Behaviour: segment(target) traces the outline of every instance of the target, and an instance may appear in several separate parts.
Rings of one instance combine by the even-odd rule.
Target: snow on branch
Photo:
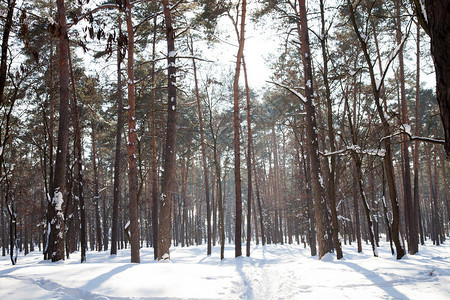
[[[280,83],[275,82],[271,81],[267,81],[265,82],[271,83],[278,86],[288,90],[290,92],[298,98],[304,103],[308,102],[307,101],[305,97],[301,94],[292,88]]]
[[[380,139],[380,145],[385,139],[394,137],[403,134],[407,135],[410,140],[415,141],[413,140],[431,143],[444,145],[445,141],[441,139],[432,138],[428,137],[415,136],[411,134],[411,126],[408,124],[403,124],[399,126],[398,130],[391,134]]]
[[[410,140],[414,140],[432,143],[436,144],[440,144],[444,145],[445,143],[445,141],[443,140],[434,138],[426,137],[415,136],[411,134],[411,126],[408,124],[402,124],[399,129],[399,134],[406,134],[409,138]]]
[[[385,157],[386,150],[382,149],[361,149],[361,147],[357,145],[350,145],[343,149],[332,152],[320,152],[320,154],[326,157],[331,156],[338,155],[342,155],[347,152],[352,151],[358,154],[363,154],[368,155],[381,157]]]

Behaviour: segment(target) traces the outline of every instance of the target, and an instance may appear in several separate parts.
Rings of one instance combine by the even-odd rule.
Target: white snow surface
[[[130,249],[120,250],[117,256],[110,256],[108,251],[87,253],[87,263],[80,264],[80,252],[72,253],[71,258],[61,263],[53,263],[42,260],[43,256],[38,251],[25,256],[20,254],[17,265],[12,266],[8,256],[0,258],[0,299],[159,299],[163,298],[180,299],[381,299],[450,299],[450,247],[447,243],[440,246],[427,245],[420,247],[419,254],[405,257],[401,260],[397,260],[390,253],[389,244],[382,242],[379,249],[380,257],[376,258],[371,255],[370,245],[363,245],[363,253],[356,253],[356,244],[343,246],[344,259],[337,260],[335,254],[327,254],[322,261],[310,256],[310,250],[300,245],[251,245],[251,257],[234,258],[234,245],[227,245],[225,251],[226,260],[219,261],[220,246],[213,247],[213,254],[206,257],[206,245],[186,248],[178,247],[171,248],[171,264],[154,262],[152,248],[141,248],[141,264],[130,264]]]

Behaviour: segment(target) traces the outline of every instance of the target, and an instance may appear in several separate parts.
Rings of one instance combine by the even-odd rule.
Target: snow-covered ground
[[[445,244],[438,247],[429,245],[420,248],[420,254],[406,257],[399,261],[391,256],[388,244],[384,243],[379,250],[380,258],[371,257],[370,246],[364,245],[364,254],[359,254],[355,252],[356,245],[343,247],[345,259],[337,261],[333,255],[328,255],[321,261],[309,255],[309,250],[297,245],[269,245],[265,247],[253,245],[250,258],[245,257],[235,258],[233,245],[226,246],[226,260],[219,261],[219,247],[214,247],[212,256],[206,257],[206,246],[184,248],[178,247],[171,250],[171,262],[156,263],[153,259],[153,249],[141,248],[141,264],[129,264],[129,250],[121,250],[117,256],[109,256],[109,252],[88,252],[87,263],[79,264],[79,253],[73,254],[70,259],[60,263],[43,262],[41,253],[35,252],[26,256],[20,255],[16,266],[11,265],[8,257],[0,257],[0,299],[156,299],[160,298],[221,299],[347,299],[450,299],[450,246]]]

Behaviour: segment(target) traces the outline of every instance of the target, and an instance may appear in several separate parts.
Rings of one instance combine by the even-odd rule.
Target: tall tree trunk
[[[134,61],[134,30],[132,20],[132,5],[130,4],[130,0],[126,0],[125,9],[126,22],[127,26],[128,48],[128,64],[127,68],[128,78],[127,84],[128,88],[128,158],[129,171],[128,173],[129,189],[129,211],[130,225],[129,230],[131,234],[130,245],[131,243],[131,263],[140,263],[139,242],[138,209],[137,172],[136,141],[136,123],[135,114],[136,110],[135,103]]]
[[[170,230],[171,218],[170,211],[172,195],[174,188],[175,151],[176,131],[176,115],[177,95],[176,78],[175,47],[175,32],[173,26],[171,7],[169,0],[162,0],[166,29],[168,73],[168,108],[166,135],[163,168],[160,203],[160,215],[158,233],[158,260],[165,259],[170,259]]]
[[[120,39],[119,39],[117,47],[117,98],[116,102],[117,114],[116,135],[116,139],[114,163],[114,177],[113,206],[112,227],[111,240],[111,248],[110,255],[117,255],[118,241],[119,233],[118,228],[119,210],[121,191],[120,187],[121,149],[121,141],[123,125],[122,103],[123,99],[122,86],[121,65],[123,58],[121,52],[122,45]],[[118,19],[119,37],[122,36],[121,26],[122,22],[121,16],[119,14]]]
[[[249,257],[250,255],[251,229],[251,210],[253,197],[252,176],[252,139],[251,118],[251,114],[250,110],[251,108],[250,99],[250,95],[248,81],[246,65],[244,56],[243,55],[242,60],[243,67],[245,83],[247,120],[247,176],[247,228],[246,251],[246,256]],[[255,234],[256,240],[258,232],[256,228],[255,230]],[[255,219],[255,225],[257,225],[256,218]]]
[[[81,263],[86,262],[86,250],[87,246],[86,231],[85,202],[84,201],[84,185],[82,169],[82,151],[81,134],[78,109],[78,100],[75,87],[75,82],[70,51],[68,52],[69,58],[69,65],[72,84],[72,91],[73,95],[72,110],[73,123],[75,138],[75,153],[76,165],[75,169],[77,181],[77,185],[75,188],[75,193],[77,196],[79,204],[80,218],[80,233],[81,255]]]
[[[239,131],[240,127],[239,108],[239,82],[241,63],[243,54],[245,39],[245,31],[246,7],[247,1],[243,0],[241,4],[241,14],[239,38],[239,44],[236,61],[235,73],[233,85],[234,111],[233,121],[234,137],[234,158],[235,192],[236,209],[235,218],[235,257],[238,257],[242,255],[241,235],[242,233],[242,194],[241,185],[240,162],[240,142]]]
[[[418,136],[420,135],[419,113],[420,111],[420,26],[421,25],[417,24],[416,45],[416,66],[415,103],[415,135]],[[413,161],[414,179],[413,196],[414,214],[414,218],[419,224],[419,230],[421,226],[419,215],[419,203],[420,199],[419,190],[419,142],[415,140],[414,146]],[[420,234],[421,242],[423,239],[423,233],[420,229]]]
[[[257,171],[257,167],[256,163],[255,152],[253,143],[253,139],[251,144],[252,154],[252,159],[253,163],[252,164],[253,168],[253,172],[255,180],[256,192],[256,198],[259,215],[259,219],[261,231],[262,246],[266,245],[266,239],[264,222],[262,206],[262,202],[261,198],[259,185]]]
[[[156,133],[156,107],[155,74],[156,43],[157,23],[157,17],[155,17],[153,22],[154,27],[152,49],[152,65],[151,72],[152,90],[151,94],[152,98],[152,103],[151,110],[152,108],[151,129],[152,134],[151,151],[151,187],[152,195],[151,193],[152,203],[152,227],[153,237],[154,259],[156,260],[158,257],[158,209],[159,205],[158,196],[158,182],[157,161],[156,156],[157,152],[156,141],[157,138]]]
[[[99,198],[100,200],[99,191],[98,166],[97,165],[96,144],[95,140],[96,138],[95,131],[96,131],[94,123],[92,121],[91,126],[91,133],[92,153],[92,157],[94,176],[94,207],[95,211],[94,215],[95,219],[96,244],[96,251],[102,251],[102,236],[101,225],[99,205]]]
[[[320,1],[321,21],[321,32],[322,32],[320,41],[321,43],[323,63],[323,77],[325,89],[327,112],[328,134],[331,152],[336,151],[335,140],[335,135],[333,125],[333,119],[332,106],[331,93],[328,78],[327,34],[325,22],[325,12],[323,0]],[[341,259],[343,255],[339,238],[339,226],[336,208],[336,193],[335,180],[336,158],[333,154],[330,158],[328,181],[328,196],[330,204],[332,227],[332,232],[334,245],[336,252],[337,259]]]
[[[299,0],[299,11],[301,30],[301,49],[305,80],[305,89],[306,103],[305,103],[307,122],[307,136],[309,141],[308,150],[311,163],[312,187],[314,202],[319,251],[319,259],[331,251],[329,238],[332,238],[327,235],[328,227],[330,223],[328,219],[328,211],[323,193],[323,188],[321,182],[322,178],[318,151],[317,126],[315,113],[315,109],[313,101],[313,85],[311,53],[309,43],[309,36],[307,20],[307,14],[305,0]]]
[[[418,227],[414,204],[412,195],[411,178],[410,166],[409,145],[408,137],[406,135],[402,135],[402,140],[403,172],[403,185],[404,193],[406,230],[408,239],[408,247],[409,253],[413,255],[418,252]],[[400,49],[398,54],[399,66],[400,95],[401,103],[401,110],[402,124],[409,124],[407,109],[405,85],[405,77],[403,53],[403,45]],[[400,11],[400,0],[395,0],[396,14],[396,38],[397,44],[401,44],[402,38]]]
[[[201,102],[198,85],[197,72],[196,62],[193,56],[192,60],[194,76],[195,92],[196,99],[197,105],[197,110],[199,122],[199,126],[201,143],[202,161],[203,167],[204,187],[206,203],[207,217],[207,255],[211,255],[211,247],[212,243],[211,238],[211,215],[210,200],[209,179],[208,168],[206,160],[206,142],[204,134],[203,122],[203,118],[201,108]],[[192,35],[189,35],[190,39],[190,47],[191,55],[194,56],[193,42]]]
[[[64,242],[64,226],[63,205],[65,193],[66,175],[66,162],[68,146],[69,122],[70,118],[69,105],[69,67],[68,62],[69,48],[64,0],[57,0],[58,18],[58,24],[59,28],[58,32],[59,44],[59,64],[60,76],[59,80],[60,90],[58,141],[53,186],[53,190],[51,191],[52,199],[49,205],[49,212],[50,220],[48,246],[46,251],[50,256],[53,262],[64,260],[65,251]]]

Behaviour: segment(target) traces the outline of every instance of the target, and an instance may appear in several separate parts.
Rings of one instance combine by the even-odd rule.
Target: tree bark
[[[94,175],[94,207],[95,211],[94,215],[95,219],[96,244],[96,251],[102,251],[102,236],[101,225],[99,205],[99,201],[100,197],[99,192],[99,187],[98,168],[97,164],[96,145],[95,139],[96,139],[95,131],[96,129],[94,124],[92,121],[91,126],[91,132],[92,154],[92,159]]]
[[[122,87],[121,64],[123,59],[121,52],[121,42],[118,40],[117,51],[117,97],[116,104],[117,114],[116,135],[116,139],[114,163],[114,177],[113,206],[112,227],[111,240],[111,248],[110,255],[117,255],[118,241],[119,233],[118,228],[119,210],[121,191],[120,187],[121,149],[121,141],[123,125],[122,103],[123,99]],[[119,36],[122,35],[121,25],[122,21],[120,14],[118,20]]]
[[[206,142],[204,134],[203,122],[203,118],[201,108],[201,102],[198,85],[197,72],[196,62],[193,56],[192,60],[194,76],[195,92],[196,99],[197,105],[197,111],[198,115],[201,144],[202,162],[203,167],[204,187],[206,203],[207,217],[207,255],[211,255],[211,248],[212,244],[211,237],[211,215],[210,200],[209,179],[208,168],[206,160]],[[191,55],[194,56],[193,43],[192,35],[189,35],[190,39],[190,47]]]
[[[128,89],[128,158],[129,171],[128,173],[129,189],[129,211],[130,225],[129,229],[131,236],[130,242],[131,248],[131,263],[140,263],[139,242],[138,212],[137,177],[136,137],[136,122],[135,115],[136,111],[135,102],[134,62],[134,30],[133,26],[130,0],[126,0],[125,9],[126,22],[127,26],[128,46],[128,68],[127,66],[128,79],[127,83]]]
[[[251,228],[251,212],[253,195],[252,176],[252,139],[251,118],[251,114],[250,109],[251,109],[249,88],[248,81],[246,65],[244,55],[242,59],[245,83],[246,101],[247,130],[247,186],[247,228],[246,251],[246,256],[250,257]],[[257,229],[255,229],[255,236],[257,241]],[[256,217],[255,219],[255,227],[257,227]]]
[[[322,178],[318,150],[317,128],[315,108],[313,102],[313,84],[311,55],[309,43],[309,36],[307,20],[307,14],[305,0],[299,0],[299,8],[301,31],[301,49],[305,80],[305,89],[306,103],[305,103],[307,122],[308,151],[311,163],[312,187],[313,194],[319,251],[319,260],[327,253],[331,252],[330,242],[330,238],[327,233],[329,224],[327,208],[323,193],[323,188],[321,182]]]
[[[420,5],[418,0],[413,0],[417,6],[416,13],[421,24],[429,35],[431,40],[431,54],[433,58],[435,67],[437,100],[439,104],[441,118],[444,131],[446,157],[450,160],[450,64],[448,63],[450,60],[450,21],[448,16],[450,15],[450,2],[446,0],[425,0],[425,5],[426,17],[424,22],[423,10],[419,8]]]
[[[151,71],[152,91],[151,95],[152,97],[152,103],[151,110],[152,108],[151,130],[152,134],[151,151],[151,187],[152,195],[151,193],[152,203],[152,226],[153,238],[154,260],[158,259],[158,210],[159,206],[158,195],[158,182],[157,161],[156,157],[157,153],[156,140],[157,139],[156,132],[156,106],[155,83],[155,67],[156,49],[157,17],[155,17],[153,25],[154,25],[153,39],[152,50],[152,67]]]
[[[328,132],[331,153],[336,151],[335,140],[335,135],[333,125],[332,103],[331,94],[328,78],[328,65],[327,42],[327,32],[325,26],[325,13],[323,0],[320,1],[321,19],[321,40],[320,38],[323,61],[323,77],[326,97]],[[336,193],[335,180],[336,158],[333,154],[330,158],[330,165],[328,177],[328,196],[330,204],[332,227],[332,232],[334,245],[336,252],[337,259],[341,259],[343,256],[341,245],[339,238],[339,226],[336,208]]]
[[[13,23],[14,8],[16,4],[16,0],[8,0],[7,3],[8,8],[7,9],[7,14],[4,26],[2,42],[1,49],[0,74],[0,105],[3,105],[4,101],[4,92],[6,84],[7,74],[7,63],[9,43],[9,38],[11,31]]]
[[[75,188],[79,203],[80,217],[80,235],[81,257],[81,263],[86,262],[86,252],[87,246],[86,227],[85,207],[84,194],[84,183],[82,169],[83,162],[82,159],[82,146],[81,139],[82,141],[80,126],[78,108],[78,101],[75,88],[75,82],[74,78],[71,57],[69,50],[69,63],[72,85],[73,98],[72,109],[73,125],[74,129],[75,141],[75,152],[76,163],[75,173],[76,171],[77,184],[76,188]]]
[[[242,194],[241,185],[240,162],[240,142],[239,131],[240,127],[239,108],[239,82],[241,63],[243,54],[245,39],[245,30],[246,8],[247,0],[243,0],[241,4],[241,15],[239,39],[239,46],[236,61],[235,73],[233,85],[234,111],[233,117],[234,145],[234,158],[235,192],[236,209],[235,218],[235,257],[238,257],[242,255],[241,235],[242,231]]]
[[[412,194],[410,165],[409,146],[409,142],[408,138],[404,133],[402,140],[403,174],[404,203],[405,201],[405,219],[408,242],[408,249],[410,254],[416,254],[418,251],[418,226]],[[405,77],[403,53],[403,45],[398,53],[399,67],[400,94],[401,104],[401,112],[402,124],[409,124],[407,109],[405,85]],[[395,0],[396,14],[396,39],[398,45],[402,42],[401,22],[400,13],[400,0]]]
[[[176,131],[176,116],[177,94],[176,79],[175,44],[175,32],[173,26],[171,7],[169,0],[162,0],[166,30],[168,73],[168,110],[166,130],[166,135],[163,168],[160,203],[160,213],[158,233],[158,260],[165,259],[170,259],[170,233],[171,217],[170,210],[172,199],[172,195],[174,188],[175,151]]]
[[[64,260],[65,251],[64,242],[64,223],[63,208],[65,192],[66,176],[66,162],[68,146],[69,122],[70,118],[69,105],[69,67],[68,63],[69,47],[64,0],[57,0],[58,18],[58,27],[59,49],[60,91],[59,123],[58,134],[58,141],[53,186],[53,190],[51,191],[52,199],[49,205],[49,209],[50,223],[48,235],[49,237],[48,242],[47,252],[50,256],[53,262]]]

